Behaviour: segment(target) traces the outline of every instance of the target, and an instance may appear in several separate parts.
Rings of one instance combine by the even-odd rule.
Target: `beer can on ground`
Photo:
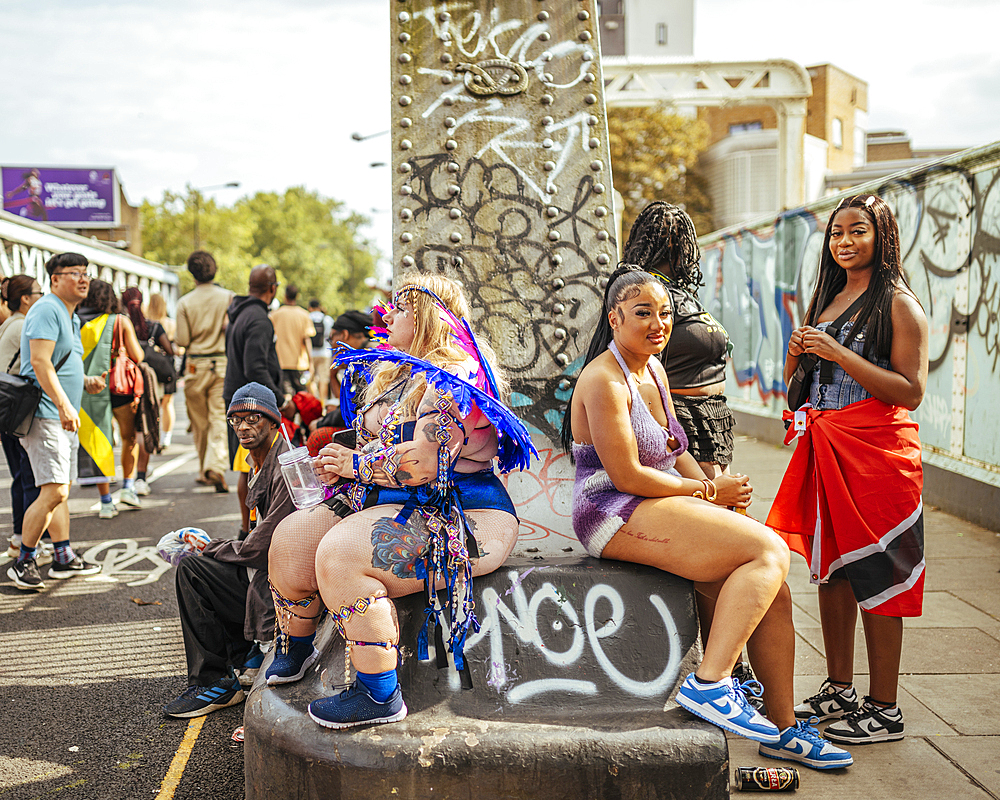
[[[770,768],[760,767],[737,767],[735,771],[735,783],[738,790],[750,792],[793,792],[799,787],[799,777],[797,769],[785,767]]]

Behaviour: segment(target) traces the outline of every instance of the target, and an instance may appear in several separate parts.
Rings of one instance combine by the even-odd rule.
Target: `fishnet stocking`
[[[414,564],[427,545],[426,523],[419,514],[414,513],[405,527],[398,529],[391,523],[399,509],[398,505],[382,505],[363,510],[341,521],[324,537],[317,550],[315,575],[323,601],[332,611],[353,604],[359,599],[386,594],[392,599],[421,591],[424,582],[414,576]],[[516,541],[518,523],[513,515],[496,509],[465,512],[482,555],[473,565],[473,576],[488,574],[496,569],[505,561]],[[347,638],[358,641],[399,643],[399,632],[394,603],[381,601],[373,604],[364,615],[353,614],[344,624]],[[365,672],[382,672],[396,667],[396,652],[376,647],[354,647],[351,656],[355,669]]]

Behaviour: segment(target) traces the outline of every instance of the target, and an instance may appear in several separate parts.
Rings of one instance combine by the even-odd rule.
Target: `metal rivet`
[[[597,236],[598,240],[602,241],[606,241],[610,238],[608,232],[604,230],[597,231]]]
[[[405,43],[409,42],[411,38],[410,34],[404,32],[399,34],[398,39],[401,43]]]
[[[599,217],[603,217],[607,215],[608,211],[607,207],[601,206],[595,209],[595,215]]]
[[[542,78],[543,82],[550,83],[554,82],[554,78],[552,73],[543,73]]]
[[[448,95],[443,98],[444,105],[448,106],[452,106],[455,102],[454,96]]]
[[[412,62],[412,56],[407,53],[403,53],[398,56],[398,61],[405,64]]]
[[[450,85],[453,81],[453,77],[449,74],[444,74],[441,79],[442,84],[446,85]]]
[[[565,305],[561,303],[557,303],[553,305],[552,310],[554,314],[563,314],[565,311]]]
[[[404,196],[408,196],[412,194],[412,188],[407,185],[403,185],[400,190],[400,194]]]
[[[415,260],[410,256],[406,256],[402,258],[402,262],[403,266],[407,267],[411,267],[415,266]]]
[[[561,379],[558,385],[560,390],[564,391],[568,390],[571,386],[571,382],[567,379]]]
[[[398,14],[397,18],[400,23],[405,23],[410,21],[410,14],[404,11]]]
[[[412,83],[412,78],[408,75],[402,75],[399,79],[399,83],[402,85],[408,85]]]
[[[596,149],[596,148],[600,147],[600,140],[597,138],[590,138],[588,142],[588,146],[592,149]]]
[[[409,209],[404,208],[400,210],[400,215],[401,220],[406,221],[410,221],[413,216],[413,212]]]
[[[546,210],[547,215],[550,217],[554,217],[558,216],[559,212],[558,208],[553,206],[549,206]]]
[[[404,173],[405,174],[410,172],[412,168],[408,162],[405,162],[400,165],[398,169],[400,173]]]
[[[597,263],[603,265],[607,265],[610,261],[609,256],[605,254],[601,254],[597,256]]]
[[[408,150],[412,148],[412,142],[407,139],[403,139],[400,143],[400,149],[404,150]]]
[[[596,126],[599,122],[598,116],[590,115],[587,119],[587,124],[590,126]]]
[[[561,265],[563,263],[563,259],[561,255],[557,253],[550,257],[550,261],[552,265],[557,266]],[[556,288],[561,288],[560,286]]]
[[[452,55],[447,53],[440,55],[440,61],[443,63],[450,63],[452,60]]]
[[[579,20],[585,20],[589,19],[589,13],[584,10],[580,10],[577,15]]]
[[[543,105],[551,105],[554,99],[551,94],[543,94],[540,99]]]
[[[594,171],[600,171],[603,167],[602,162],[595,160],[590,163],[590,168]]]
[[[592,105],[597,102],[597,96],[594,94],[587,94],[584,98],[585,102]]]
[[[549,19],[549,13],[546,11],[542,11],[537,15],[537,19],[541,21],[545,21]]]
[[[585,42],[590,40],[593,37],[589,31],[582,31],[578,37],[580,40]]]
[[[584,82],[591,83],[595,81],[595,75],[592,73],[586,73],[583,77]]]
[[[553,59],[553,53],[547,51],[543,52],[541,57],[543,61],[548,62]]]
[[[548,234],[548,239],[551,241],[559,241],[561,238],[561,234],[557,231],[550,231]]]
[[[400,237],[400,241],[404,243],[408,243],[412,241],[413,235],[408,232],[403,232]]]
[[[454,184],[448,186],[448,191],[451,196],[455,196],[459,195],[461,190],[459,186]]]
[[[465,263],[462,257],[457,255],[453,255],[451,261],[453,266],[460,267]]]
[[[553,117],[549,116],[546,116],[541,119],[542,126],[546,127],[554,123]]]
[[[559,290],[565,287],[565,281],[561,278],[557,278],[552,281],[552,288],[555,290]]]
[[[606,289],[608,285],[609,279],[608,281],[608,277],[602,277],[599,281],[599,285],[601,289]]]
[[[567,366],[570,360],[568,355],[565,353],[559,353],[555,356],[555,360],[562,366]]]
[[[411,104],[412,100],[409,96],[404,95],[399,98],[399,104],[404,107]]]
[[[451,18],[450,12],[444,11],[439,14],[438,19],[443,22],[448,22]]]
[[[551,37],[549,33],[547,32],[542,32],[538,37],[540,41],[548,41]]]
[[[600,183],[596,183],[593,188],[596,194],[601,194],[605,192],[606,188],[604,184]]]
[[[543,148],[550,149],[554,146],[553,139],[547,138],[542,141]]]
[[[455,150],[457,147],[457,141],[453,139],[448,139],[445,144],[446,150]]]
[[[460,165],[456,162],[452,161],[447,164],[447,170],[452,173],[457,173],[460,169]]]
[[[554,171],[556,164],[552,161],[545,161],[542,168],[546,171]]]
[[[452,232],[449,237],[453,243],[459,243],[462,239],[462,234],[458,232]]]
[[[409,128],[412,124],[412,119],[405,117],[400,120],[400,126],[404,128]]]
[[[594,60],[594,55],[591,51],[586,51],[582,56],[582,61],[587,62]]]
[[[558,192],[558,187],[552,183],[548,183],[545,190],[549,194],[554,194]]]
[[[455,208],[449,209],[449,217],[454,220],[455,219],[459,219],[461,216],[461,211]]]
[[[456,122],[455,118],[451,117],[446,117],[444,120],[444,126],[447,128],[452,128],[456,126]]]
[[[553,334],[556,339],[561,340],[565,339],[567,335],[567,331],[562,328],[557,328]]]

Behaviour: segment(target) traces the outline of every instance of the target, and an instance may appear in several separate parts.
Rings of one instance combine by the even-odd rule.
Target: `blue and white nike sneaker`
[[[692,672],[687,676],[676,697],[677,703],[691,713],[728,731],[762,743],[775,744],[780,741],[781,735],[777,727],[758,712],[748,701],[746,694],[748,690],[759,696],[762,690],[756,681],[741,684],[735,683],[731,677],[712,684],[699,683]]]
[[[814,726],[818,719],[814,716],[808,721],[802,720],[781,732],[781,737],[776,744],[759,744],[759,755],[780,760],[796,761],[812,768],[822,770],[846,767],[853,764],[853,759],[850,753],[834,745],[822,737]]]

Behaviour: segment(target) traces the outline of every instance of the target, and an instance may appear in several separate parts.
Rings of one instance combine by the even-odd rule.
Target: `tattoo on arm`
[[[422,429],[423,434],[429,443],[436,443],[436,435],[437,425],[433,422],[428,422]]]

